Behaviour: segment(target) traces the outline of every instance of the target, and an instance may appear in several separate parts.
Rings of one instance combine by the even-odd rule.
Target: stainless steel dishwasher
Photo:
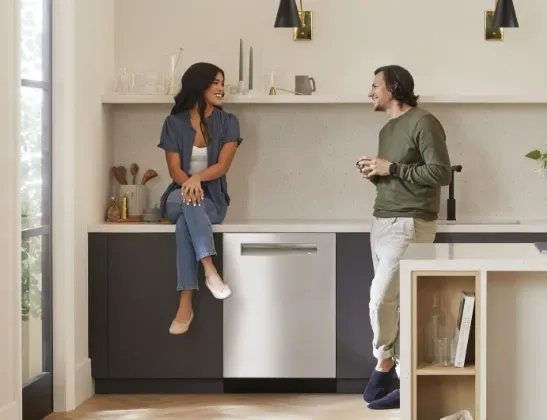
[[[224,278],[233,291],[232,297],[224,301],[223,350],[223,369],[225,378],[336,378],[336,277],[335,234],[312,233],[308,234],[253,234],[225,233],[223,237],[223,266]]]

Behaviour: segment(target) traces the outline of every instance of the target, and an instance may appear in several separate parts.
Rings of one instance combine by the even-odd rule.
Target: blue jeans
[[[216,255],[212,228],[212,224],[220,224],[226,215],[220,213],[205,190],[205,197],[200,206],[183,203],[180,188],[171,192],[166,201],[166,217],[171,223],[176,224],[176,240],[177,252],[176,256],[177,270],[177,291],[198,289],[198,265],[200,260],[206,257]]]

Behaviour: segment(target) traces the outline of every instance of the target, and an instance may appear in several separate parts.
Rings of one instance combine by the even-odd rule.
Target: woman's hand
[[[191,205],[191,204],[200,206],[203,199],[203,191],[200,186],[196,189],[197,188],[191,188],[183,189],[181,193],[183,202],[187,204],[187,205]]]
[[[201,181],[199,177],[193,174],[187,181],[182,184],[182,198],[184,203],[189,204],[200,205],[204,197],[203,190],[201,186]]]

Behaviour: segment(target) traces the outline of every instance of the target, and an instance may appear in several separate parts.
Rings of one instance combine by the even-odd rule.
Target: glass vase
[[[427,333],[429,338],[429,358],[431,363],[435,366],[452,366],[452,335],[450,325],[449,318],[443,304],[443,299],[440,293],[433,294],[433,305],[429,313],[428,325],[428,329]]]

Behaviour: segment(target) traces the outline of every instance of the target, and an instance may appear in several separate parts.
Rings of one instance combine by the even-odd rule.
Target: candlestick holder
[[[280,87],[276,87],[272,86],[269,90],[269,96],[272,96],[277,95],[277,90],[289,93],[292,93],[296,95],[304,95],[303,93],[297,92],[293,90],[285,89]]]

